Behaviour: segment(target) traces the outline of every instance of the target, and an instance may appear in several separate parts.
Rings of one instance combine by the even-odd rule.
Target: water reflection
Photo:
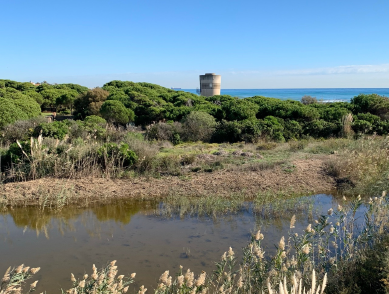
[[[8,266],[22,263],[43,268],[36,279],[41,280],[37,291],[45,290],[49,292],[70,286],[68,278],[70,273],[79,274],[89,272],[93,263],[100,267],[112,260],[117,259],[120,273],[128,273],[137,272],[135,287],[145,284],[150,290],[155,286],[159,276],[165,270],[170,270],[172,274],[177,271],[180,264],[197,272],[214,270],[214,264],[229,246],[238,250],[246,245],[251,233],[260,226],[264,232],[266,251],[271,254],[280,237],[288,232],[290,219],[293,214],[297,215],[296,229],[303,229],[314,215],[316,210],[325,211],[338,204],[331,196],[321,195],[307,198],[301,202],[279,202],[277,207],[259,206],[252,202],[237,203],[234,210],[226,210],[224,204],[219,206],[223,209],[198,210],[198,204],[186,202],[186,204],[151,201],[135,201],[123,200],[87,208],[67,207],[59,211],[53,210],[42,210],[32,207],[13,208],[1,212],[0,231],[4,241],[0,249],[2,260],[0,272],[4,272]]]

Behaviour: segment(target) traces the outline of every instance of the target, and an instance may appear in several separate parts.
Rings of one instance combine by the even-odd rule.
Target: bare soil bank
[[[336,185],[336,181],[325,173],[323,159],[316,158],[312,159],[296,159],[291,166],[279,166],[269,170],[257,171],[228,171],[222,170],[210,173],[192,173],[190,177],[182,178],[176,177],[148,178],[115,179],[93,178],[71,179],[61,179],[47,178],[24,182],[8,183],[0,186],[0,196],[4,204],[27,204],[41,204],[52,199],[68,203],[83,200],[104,200],[116,198],[138,198],[161,197],[174,194],[175,195],[197,196],[202,195],[228,196],[232,194],[243,194],[247,196],[253,196],[262,192],[286,192],[295,193],[332,191]]]

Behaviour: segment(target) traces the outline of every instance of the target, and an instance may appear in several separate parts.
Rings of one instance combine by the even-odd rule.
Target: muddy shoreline
[[[325,173],[323,159],[301,159],[293,161],[293,170],[287,170],[279,165],[273,169],[260,171],[230,171],[222,170],[210,173],[193,173],[186,177],[178,177],[144,178],[140,177],[127,179],[86,178],[76,179],[67,179],[45,178],[31,181],[8,183],[0,186],[0,195],[3,205],[41,205],[54,200],[61,201],[66,204],[75,203],[82,201],[104,201],[117,198],[137,198],[141,199],[171,195],[199,196],[210,195],[225,197],[236,194],[250,197],[265,192],[274,192],[295,193],[333,191],[336,186],[336,180]]]

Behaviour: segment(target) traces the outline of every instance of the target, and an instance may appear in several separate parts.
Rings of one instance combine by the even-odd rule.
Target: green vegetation
[[[384,136],[389,134],[389,98],[373,94],[356,96],[348,103],[319,103],[315,97],[304,96],[301,101],[283,100],[258,96],[240,99],[226,95],[204,97],[181,91],[174,91],[154,84],[112,81],[99,88],[92,89],[72,84],[49,85],[45,83],[38,86],[0,79],[0,183],[51,177],[71,179],[86,177],[128,178],[136,176],[178,176],[184,181],[196,173],[209,173],[221,170],[228,172],[261,172],[276,169],[283,177],[298,172],[297,160],[321,159],[326,173],[334,179],[340,192],[346,194],[362,193],[374,196],[389,188],[389,139]],[[311,285],[312,270],[316,272],[321,280],[327,272],[329,280],[325,293],[385,293],[388,289],[388,253],[387,248],[388,198],[385,194],[368,202],[364,226],[358,228],[355,213],[363,204],[359,197],[326,216],[321,216],[303,232],[294,232],[292,218],[289,237],[280,239],[275,257],[265,259],[261,243],[262,234],[258,232],[243,250],[243,259],[239,264],[232,250],[228,251],[217,265],[216,273],[207,277],[203,273],[194,280],[194,273],[180,271],[176,277],[170,277],[168,271],[162,275],[156,293],[200,293],[206,289],[214,293],[265,293],[280,282],[287,283],[294,277],[305,285]],[[274,194],[259,194],[248,207],[242,190],[241,195],[232,195],[228,198],[200,197],[193,199],[176,196],[168,197],[162,208],[162,215],[204,215],[216,217],[220,214],[248,210],[265,218],[286,212],[293,214],[310,211],[311,204],[296,202],[294,198],[281,197],[284,203],[281,207]],[[111,281],[96,283],[96,279],[86,277],[75,281],[70,293],[96,292],[96,284],[105,293],[126,293],[122,276],[115,284]],[[8,271],[1,290],[20,285],[32,275],[22,267]],[[71,194],[63,192],[38,200],[41,207],[54,207],[58,209],[71,202]],[[68,119],[49,123],[40,113],[47,110],[73,114]],[[114,265],[100,271],[106,276]],[[115,286],[115,291],[105,288]]]
[[[89,90],[85,87],[73,84],[62,84],[56,85],[42,84],[36,87],[30,83],[20,83],[8,80],[0,80],[0,128],[19,120],[25,120],[40,115],[40,109],[55,109],[64,113],[74,113],[75,118],[82,120],[91,115],[103,116],[109,123],[123,126],[131,122],[145,129],[151,125],[160,130],[153,133],[151,139],[165,140],[167,135],[173,144],[184,141],[237,142],[241,141],[254,142],[265,139],[279,141],[287,141],[312,137],[317,138],[342,137],[354,135],[372,134],[385,135],[389,133],[389,99],[375,94],[355,96],[350,102],[320,103],[314,97],[304,96],[301,101],[283,100],[258,96],[242,99],[225,95],[205,97],[186,92],[171,90],[154,84],[119,81],[112,81],[99,88]],[[345,116],[348,124],[345,132]]]

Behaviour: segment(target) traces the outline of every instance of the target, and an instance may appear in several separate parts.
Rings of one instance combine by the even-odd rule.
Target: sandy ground
[[[211,173],[192,173],[190,177],[184,178],[175,177],[149,178],[115,179],[93,178],[71,179],[59,179],[47,178],[24,182],[10,183],[0,186],[0,196],[5,203],[32,204],[41,202],[48,196],[66,195],[66,198],[75,200],[80,199],[97,199],[142,197],[142,198],[166,196],[171,194],[193,196],[204,195],[227,196],[233,194],[244,194],[248,196],[253,196],[260,192],[270,191],[303,192],[325,192],[333,190],[336,184],[334,179],[325,174],[323,167],[323,161],[319,159],[308,159],[304,160],[295,160],[293,170],[289,171],[280,166],[270,170],[258,171],[219,171]]]

